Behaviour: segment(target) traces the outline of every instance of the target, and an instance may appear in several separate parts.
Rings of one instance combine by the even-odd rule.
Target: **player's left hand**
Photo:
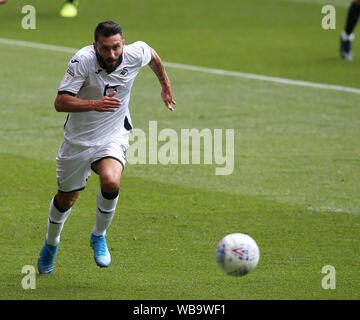
[[[172,96],[172,92],[171,87],[165,87],[167,88],[163,88],[161,94],[162,99],[165,104],[165,105],[170,111],[174,111],[174,109],[172,105],[176,105],[176,103]]]

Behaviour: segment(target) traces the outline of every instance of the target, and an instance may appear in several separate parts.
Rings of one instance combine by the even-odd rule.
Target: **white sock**
[[[49,210],[49,215],[47,231],[46,238],[46,242],[51,245],[55,246],[56,245],[60,242],[60,235],[63,228],[63,226],[69,215],[71,211],[71,208],[69,209],[65,212],[61,212],[55,207],[54,202],[54,198],[51,202]]]
[[[113,199],[108,199],[104,198],[101,192],[101,190],[98,191],[97,198],[96,221],[93,229],[92,234],[96,236],[105,235],[107,229],[110,225],[114,215],[119,196]]]
[[[349,36],[344,30],[341,35],[342,40],[345,41],[353,41],[355,37],[354,33],[351,33]]]

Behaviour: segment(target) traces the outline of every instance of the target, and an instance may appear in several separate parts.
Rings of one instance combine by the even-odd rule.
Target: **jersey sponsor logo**
[[[118,92],[116,91],[118,91],[118,87],[120,87],[120,85],[111,86],[108,84],[105,85],[105,86],[103,95],[105,96],[113,92],[114,91]]]

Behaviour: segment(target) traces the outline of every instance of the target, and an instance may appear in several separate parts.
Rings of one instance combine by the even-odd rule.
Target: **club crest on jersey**
[[[127,74],[128,73],[128,69],[125,67],[124,67],[120,74],[121,75],[123,76]]]

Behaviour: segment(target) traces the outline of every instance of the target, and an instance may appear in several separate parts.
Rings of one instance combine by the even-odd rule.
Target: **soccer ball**
[[[259,259],[259,249],[256,243],[249,235],[241,233],[234,233],[226,236],[219,242],[216,251],[216,260],[219,265],[225,273],[234,276],[243,276],[247,274],[253,270],[257,266]]]

